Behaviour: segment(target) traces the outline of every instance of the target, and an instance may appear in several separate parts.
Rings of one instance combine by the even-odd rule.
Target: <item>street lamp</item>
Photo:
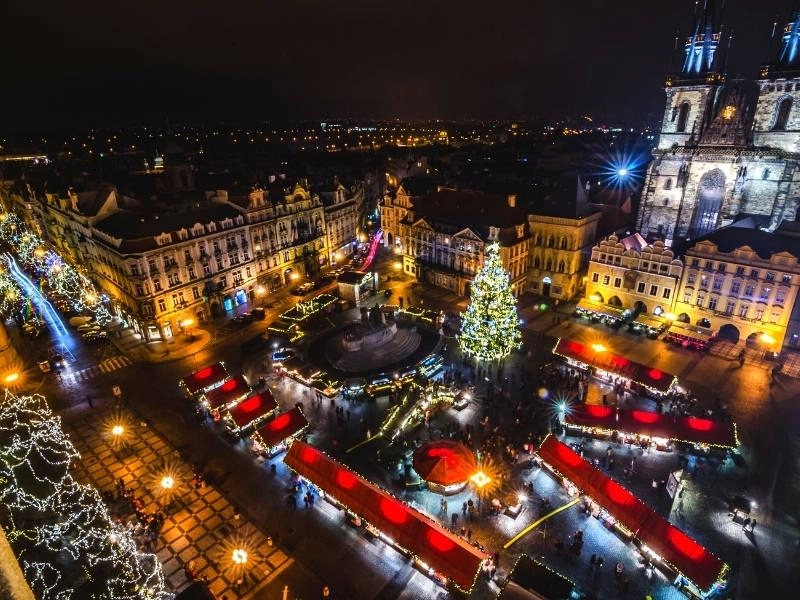
[[[6,385],[7,384],[11,384],[18,380],[20,375],[16,372],[15,372],[8,374],[5,378]]]
[[[470,477],[470,481],[476,487],[478,502],[478,508],[477,506],[479,517],[481,512],[481,502],[484,491],[487,486],[492,483],[492,479],[483,470],[479,470]]]
[[[194,339],[192,334],[191,331],[191,327],[194,323],[193,319],[189,318],[181,322],[181,325],[183,329],[187,332],[187,336],[192,340]]]
[[[235,548],[232,552],[231,558],[234,564],[242,567],[246,565],[249,559],[248,553],[245,549],[241,548]]]
[[[173,477],[169,475],[165,475],[160,481],[160,485],[163,491],[169,492],[173,489],[175,485],[175,481]]]
[[[266,292],[266,290],[263,285],[259,285],[256,289],[256,294],[260,301],[262,308],[264,305],[264,299]]]
[[[116,439],[119,439],[124,433],[124,427],[121,425],[117,425],[113,426],[111,431],[112,435],[114,435]]]
[[[770,352],[771,348],[776,341],[776,339],[770,335],[766,333],[762,333],[759,338],[761,342],[765,347],[764,353],[765,357]]]

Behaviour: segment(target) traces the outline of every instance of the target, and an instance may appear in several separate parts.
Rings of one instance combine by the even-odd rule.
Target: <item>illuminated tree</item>
[[[480,360],[496,360],[506,357],[519,343],[520,337],[516,307],[516,301],[512,293],[508,274],[503,268],[499,252],[499,245],[495,243],[488,246],[483,266],[474,278],[471,288],[471,299],[462,321],[462,329],[458,339],[461,351]]]

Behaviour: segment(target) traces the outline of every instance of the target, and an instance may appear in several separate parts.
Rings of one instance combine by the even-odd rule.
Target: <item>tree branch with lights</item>
[[[471,300],[462,320],[462,329],[458,339],[461,351],[482,361],[498,360],[507,356],[520,342],[516,302],[511,289],[509,276],[503,267],[498,243],[488,245],[483,265],[474,278],[471,287]]]

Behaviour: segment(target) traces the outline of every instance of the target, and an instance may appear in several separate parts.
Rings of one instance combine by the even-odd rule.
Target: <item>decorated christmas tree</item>
[[[508,274],[503,268],[499,252],[499,245],[495,243],[488,246],[483,266],[474,278],[471,288],[471,300],[462,320],[462,329],[459,339],[460,349],[465,353],[478,359],[487,361],[501,359],[508,355],[512,349],[519,344],[520,337],[515,299],[512,293]]]

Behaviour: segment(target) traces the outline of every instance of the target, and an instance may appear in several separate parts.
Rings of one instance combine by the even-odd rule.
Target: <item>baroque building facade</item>
[[[800,196],[800,59],[797,51],[800,34],[800,9],[795,8],[781,38],[780,50],[774,61],[761,69],[755,111],[748,108],[746,86],[740,81],[726,80],[723,58],[717,53],[721,40],[713,1],[707,0],[684,46],[685,56],[681,70],[666,79],[666,102],[659,139],[647,172],[636,229],[649,240],[662,239],[667,246],[698,238],[731,223],[741,214],[758,215],[765,230],[773,231],[784,221],[796,220]]]

